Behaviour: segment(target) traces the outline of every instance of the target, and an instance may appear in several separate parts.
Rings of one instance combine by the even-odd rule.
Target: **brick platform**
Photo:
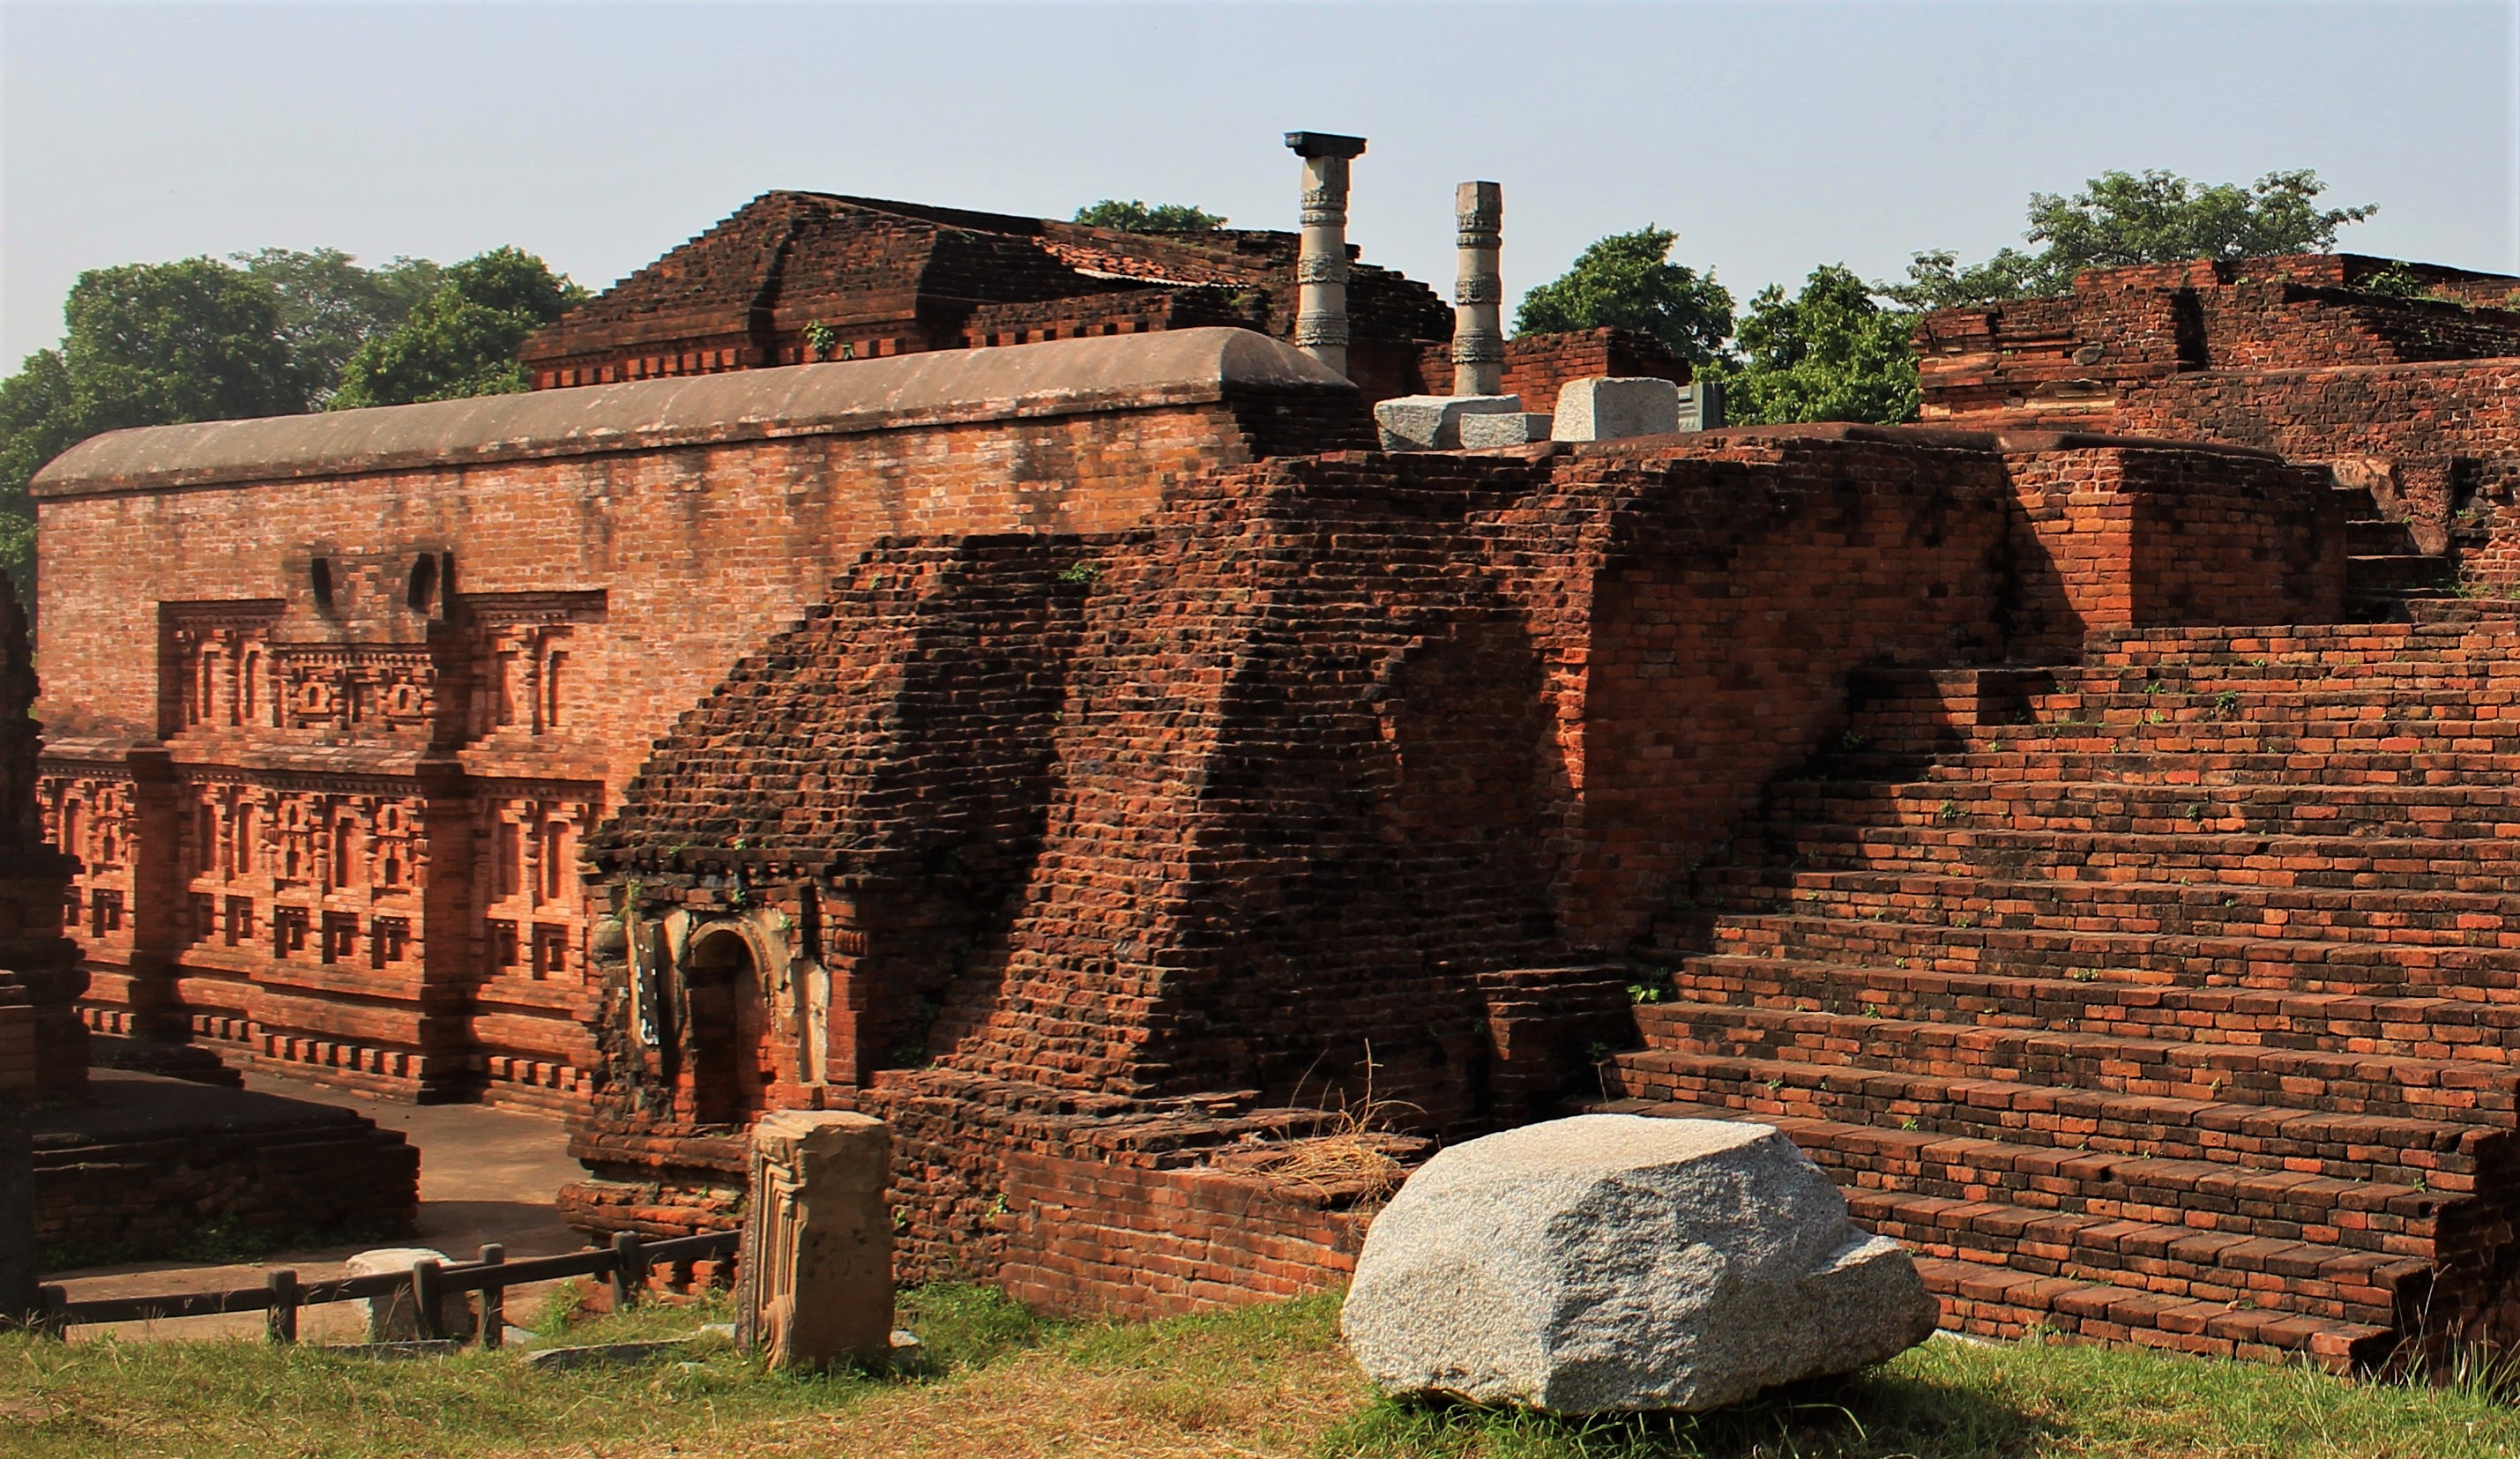
[[[88,1261],[135,1260],[174,1255],[185,1241],[215,1227],[237,1238],[286,1241],[388,1238],[409,1234],[417,1216],[420,1156],[403,1137],[351,1111],[316,1103],[127,1072],[98,1070],[79,1102],[39,1105],[29,1118],[34,1155],[37,1240],[41,1246]]]
[[[1373,1098],[1417,1130],[1453,1137],[1526,1120],[1598,1082],[1589,1049],[1627,1038],[1625,951],[1775,776],[1844,734],[1846,675],[2047,652],[2089,635],[2236,613],[2339,617],[2347,589],[2344,513],[2326,477],[2255,453],[2064,436],[1822,426],[1472,455],[1336,455],[1266,463],[1176,487],[1143,528],[1105,537],[902,539],[873,549],[796,628],[766,641],[662,740],[589,855],[608,931],[602,1093],[572,1141],[596,1176],[570,1193],[574,1220],[663,1231],[722,1219],[739,1194],[731,1135],[761,1108],[864,1108],[895,1125],[905,1275],[1000,1274],[1069,1305],[1144,1312],[1336,1279],[1372,1197],[1300,1191],[1237,1165],[1252,1144]],[[1220,1235],[1233,1220],[1267,1233],[1246,1263]],[[1156,1257],[1201,1273],[1158,1282]]]
[[[1693,879],[1694,909],[1665,917],[1651,956],[1672,971],[1673,1000],[1639,1009],[1646,1048],[1613,1060],[1620,1109],[1777,1123],[1846,1183],[1859,1219],[1918,1248],[1953,1327],[2000,1336],[2040,1324],[2068,1334],[2245,1357],[2303,1352],[2340,1370],[2382,1361],[2407,1339],[2520,1337],[2511,1034],[2520,1027],[2520,958],[2511,930],[2508,777],[2520,751],[2520,624],[2475,619],[2418,624],[2102,635],[2081,666],[1878,676],[1860,681],[1845,746],[1778,784],[1736,835],[1733,860]]]
[[[2373,493],[2376,520],[2403,524],[2362,553],[2432,559],[2398,563],[2402,588],[2447,581],[2446,569],[2496,593],[2520,585],[2520,423],[2513,415],[2515,357],[2520,357],[2520,278],[2352,255],[2294,255],[2086,271],[2069,296],[1931,313],[1917,330],[1923,420],[1954,425],[2100,430],[2257,447],[2332,467],[2345,485]],[[2371,282],[2395,269],[2414,279],[2419,297],[2371,291]]]
[[[376,410],[111,433],[68,453],[39,475],[45,684],[44,832],[79,857],[68,930],[84,955],[87,1016],[105,1034],[211,1045],[225,1056],[372,1093],[566,1108],[583,1101],[599,1062],[576,853],[661,731],[739,657],[814,598],[833,569],[886,531],[1108,531],[1144,517],[1168,482],[1223,463],[1364,440],[1369,427],[1355,389],[1282,345],[1243,331],[1206,329],[1143,340],[1092,339]],[[57,890],[32,921],[57,942]]]

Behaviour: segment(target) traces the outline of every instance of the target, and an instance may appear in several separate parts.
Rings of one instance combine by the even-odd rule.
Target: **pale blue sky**
[[[2018,239],[2027,193],[2073,190],[2099,169],[2158,166],[2216,181],[2309,165],[2332,184],[2331,200],[2382,204],[2346,247],[2520,272],[2514,214],[2514,8],[2507,0],[2390,0],[2386,3],[1790,3],[1149,5],[366,4],[126,6],[0,1],[0,358],[6,365],[59,337],[61,296],[81,268],[279,244],[452,258],[514,242],[600,288],[773,187],[830,190],[1060,217],[1105,195],[1196,202],[1249,226],[1292,227],[1297,170],[1279,134],[1293,127],[1365,133],[1350,235],[1372,257],[1449,291],[1451,188],[1471,177],[1505,184],[1508,289],[1552,277],[1589,239],[1654,221],[1681,232],[1680,257],[1714,269],[1738,294],[1835,260],[1879,278],[1930,245],[1976,257]]]

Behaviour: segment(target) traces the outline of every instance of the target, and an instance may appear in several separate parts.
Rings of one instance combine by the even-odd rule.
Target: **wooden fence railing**
[[[655,1265],[735,1255],[741,1234],[723,1231],[649,1244],[633,1233],[617,1233],[609,1248],[590,1248],[574,1254],[507,1261],[501,1245],[484,1246],[476,1262],[447,1264],[424,1260],[407,1271],[301,1283],[292,1269],[272,1269],[263,1286],[213,1292],[72,1302],[61,1286],[42,1287],[37,1324],[57,1334],[78,1325],[264,1311],[271,1342],[294,1343],[299,1310],[308,1305],[409,1295],[421,1339],[445,1339],[442,1320],[445,1298],[462,1293],[483,1293],[478,1333],[484,1348],[499,1348],[505,1326],[505,1292],[508,1287],[575,1276],[608,1277],[616,1310],[633,1307]]]

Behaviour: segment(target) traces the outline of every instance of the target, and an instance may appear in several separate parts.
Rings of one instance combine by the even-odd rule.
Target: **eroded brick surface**
[[[1502,455],[1336,455],[1270,462],[1177,486],[1143,528],[1078,537],[905,539],[871,550],[798,628],[770,639],[666,736],[589,853],[600,902],[618,918],[603,1092],[575,1140],[597,1176],[568,1197],[579,1221],[658,1229],[724,1219],[738,1190],[723,1127],[765,1106],[836,1103],[895,1124],[908,1271],[992,1271],[1061,1304],[1150,1312],[1337,1279],[1373,1193],[1311,1188],[1237,1158],[1380,1100],[1403,1127],[1454,1137],[1527,1119],[1598,1084],[1593,1058],[1631,1038],[1628,953],[1776,777],[1848,733],[1848,675],[2048,655],[2088,635],[2247,614],[2334,618],[2344,603],[2343,542],[2326,476],[2260,455],[2063,437],[1839,427],[1766,430]],[[739,1028],[714,1010],[759,1001],[770,1017]]]

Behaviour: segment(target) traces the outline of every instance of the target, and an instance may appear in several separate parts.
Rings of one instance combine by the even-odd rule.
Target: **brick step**
[[[2240,1308],[2278,1310],[2373,1327],[2396,1328],[2404,1298],[2414,1298],[2427,1288],[2427,1262],[2310,1243],[2193,1231],[2182,1225],[2119,1220],[1905,1192],[1856,1189],[1846,1193],[1850,1216],[1870,1231],[1903,1243],[1919,1256],[1999,1267]]]
[[[1671,974],[1680,1000],[1838,1013],[1878,1012],[1881,1016],[1989,1028],[2128,1033],[2193,1042],[2467,1060],[2505,1070],[2520,1056],[2520,1006],[2433,996],[2214,987],[2168,980],[2179,974],[2129,975],[2093,966],[2060,977],[1938,971],[1727,954],[1686,957]],[[1651,1019],[1651,1005],[1639,1010],[1640,1022]]]
[[[2416,1122],[2513,1121],[2515,1081],[2507,1068],[2479,1061],[2165,1039],[2124,1033],[2006,1028],[1703,1002],[1680,1002],[1641,1007],[1638,1020],[1650,1055],[1679,1054],[1787,1063],[1812,1069],[1890,1069],[1951,1081],[1998,1080],[2068,1089],[2194,1102],[2285,1109],[2315,1102],[2319,1109]]]
[[[2357,555],[2389,555],[2411,554],[2416,551],[2411,533],[2405,522],[2381,517],[2350,518],[2346,524],[2348,553]]]
[[[2018,1340],[2039,1331],[2071,1342],[2129,1344],[2206,1356],[2268,1362],[2307,1362],[2337,1376],[2367,1374],[2383,1365],[2402,1340],[2395,1329],[2264,1307],[2225,1304],[1925,1256],[1915,1262],[1924,1286],[1942,1303],[1945,1329],[2002,1340]]]
[[[1785,901],[1858,904],[1865,909],[1848,914],[1877,916],[1915,906],[1917,896],[1962,898],[1964,911],[2048,910],[2062,903],[2100,915],[2166,914],[2261,923],[2290,923],[2370,933],[2456,933],[2462,945],[2499,946],[2505,930],[2520,936],[2520,892],[2325,885],[2311,880],[2194,877],[2154,870],[2151,876],[2085,874],[2034,876],[2041,866],[2024,859],[2012,865],[1973,867],[1955,857],[1931,857],[1918,866],[1717,865],[1698,871],[1693,894],[1701,906],[1764,910]],[[2056,868],[2078,873],[2092,869],[2085,862]],[[2131,852],[2129,872],[2146,869]]]
[[[2520,921],[2498,907],[2510,899],[2442,891],[2415,894],[2176,882],[2027,880],[1897,872],[1789,871],[1756,867],[1703,869],[1692,893],[1701,908],[1725,914],[1767,914],[1788,904],[1797,912],[1864,923],[1898,921],[1961,930],[1988,928],[2148,935],[2258,935],[2407,948],[2520,949]]]
[[[2201,757],[2507,756],[2520,752],[2520,719],[2422,721],[2362,717],[2289,724],[2236,720],[2217,713],[2172,720],[2166,713],[2158,721],[2128,714],[2105,724],[2095,719],[2064,719],[2044,723],[2002,723],[1965,730],[1937,726],[1912,738],[1849,731],[1848,748],[1865,750],[1865,755],[1830,754],[1816,763],[1842,776],[1839,762],[1863,765],[1868,755],[1902,768],[1902,774],[1922,773],[1925,762],[1950,755],[2009,752],[2042,755],[2152,756],[2190,754]]]
[[[1766,818],[1773,821],[1830,822],[1856,827],[1906,825],[2097,833],[2171,834],[2210,830],[2227,835],[2365,837],[2377,839],[2498,839],[2506,826],[2520,828],[2520,802],[2509,789],[2459,785],[2320,784],[2218,787],[2038,780],[2010,782],[1989,781],[1780,781],[1768,791]]]
[[[2361,595],[2387,595],[2418,589],[2446,587],[2455,581],[2456,567],[2441,557],[2417,553],[2381,555],[2354,555],[2347,557],[2349,594]]]
[[[2246,786],[2300,783],[2508,786],[2520,771],[2520,754],[2363,750],[2312,754],[2257,751],[2167,752],[2147,747],[2099,751],[2061,749],[2040,737],[2023,746],[1998,733],[1934,756],[1832,754],[1820,763],[1825,774],[1805,777],[1816,782],[1944,783],[1975,780]]]
[[[2292,685],[2232,687],[2213,692],[2099,686],[2062,690],[2033,700],[2023,726],[2080,721],[2089,724],[2208,723],[2277,730],[2359,721],[2418,727],[2470,722],[2508,730],[2520,693],[2508,680],[2491,683],[2425,682],[2414,676],[2366,685],[2345,685],[2323,675]]]
[[[1899,824],[1863,826],[1822,821],[1753,823],[1735,835],[1735,856],[1755,848],[1768,865],[1803,870],[2016,877],[2033,870],[2062,872],[2069,881],[2197,878],[2217,883],[2341,890],[2496,893],[2520,881],[2520,838],[2487,840],[2232,835],[2208,829],[2190,833],[2100,833]]]
[[[2520,1003],[2520,950],[2423,948],[2274,937],[2206,936],[1939,925],[1908,921],[1864,921],[1780,910],[1753,914],[1671,913],[1636,955],[1656,965],[1675,966],[1688,956],[1710,952],[1952,972],[2066,977],[2099,967],[2121,977],[2173,977],[2201,986],[2447,997],[2498,1006]]]
[[[2196,1095],[2134,1094],[2104,1088],[2027,1083],[2009,1070],[1961,1075],[1926,1066],[1807,1061],[1785,1048],[1709,1049],[1690,1032],[1697,1019],[1685,1010],[1646,1024],[1647,1048],[1620,1055],[1622,1078],[1642,1088],[1725,1090],[1724,1102],[1751,1101],[1857,1123],[2061,1148],[2187,1160],[2257,1170],[2311,1170],[2342,1179],[2390,1181],[2459,1193],[2471,1189],[2486,1159],[2501,1164],[2515,1140],[2509,1125],[2404,1114],[2355,1113]]]
[[[2478,1204],[2465,1196],[2390,1180],[2349,1180],[2327,1175],[2029,1142],[2007,1130],[2003,1139],[1931,1129],[1918,1115],[1914,1126],[1864,1124],[1859,1110],[1851,1120],[1815,1112],[1832,1106],[1769,1098],[1763,1083],[1719,1082],[1675,1092],[1670,1088],[1632,1089],[1618,1083],[1595,1108],[1608,1112],[1744,1121],[1777,1127],[1843,1187],[1893,1190],[1953,1200],[1991,1202],[2020,1209],[2183,1227],[2192,1231],[2332,1247],[2399,1260],[2435,1260],[2435,1236],[2446,1216],[2458,1216]],[[1632,1055],[1619,1059],[1619,1077],[1630,1075]]]
[[[2083,663],[2093,668],[2159,662],[2198,662],[2219,657],[2246,661],[2263,656],[2276,662],[2350,662],[2357,655],[2386,654],[2412,649],[2467,648],[2520,644],[2520,633],[2512,625],[2490,621],[2432,623],[2346,623],[2288,626],[2249,626],[2149,629],[2107,632],[2087,636]]]

